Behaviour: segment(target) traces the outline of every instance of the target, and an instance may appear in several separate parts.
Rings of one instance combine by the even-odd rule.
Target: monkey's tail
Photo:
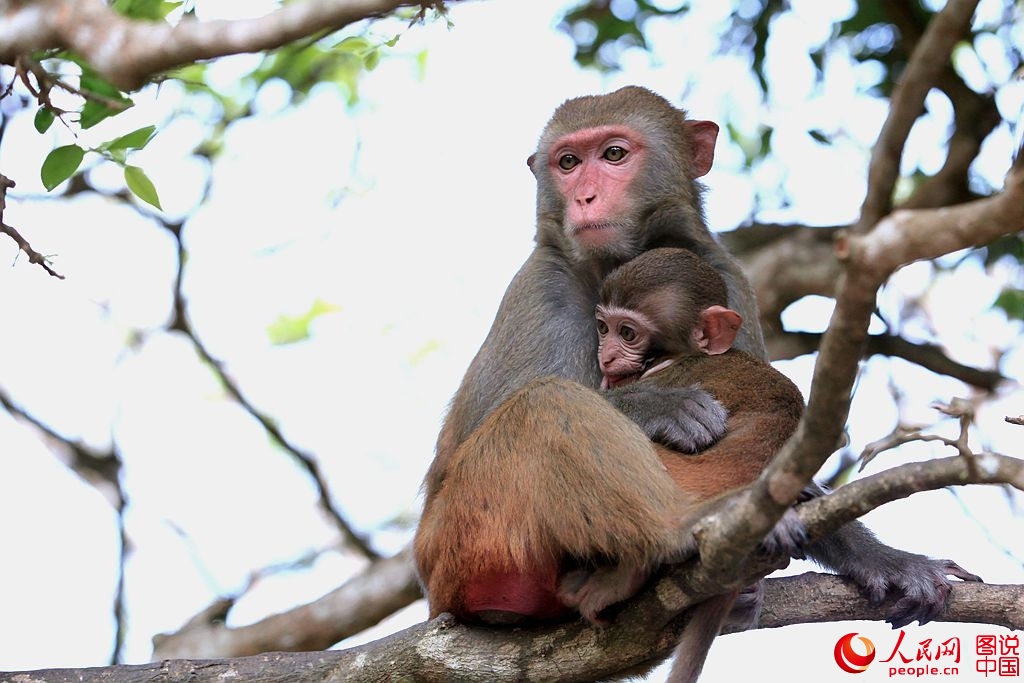
[[[699,677],[712,643],[719,633],[739,594],[739,590],[712,597],[691,609],[688,623],[684,628],[678,644],[674,652],[674,660],[672,668],[667,678],[667,683],[696,683]]]

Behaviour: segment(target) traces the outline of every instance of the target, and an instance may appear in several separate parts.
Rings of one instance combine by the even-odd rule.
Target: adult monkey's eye
[[[603,158],[612,162],[617,162],[622,160],[627,155],[627,151],[623,148],[619,146],[611,146],[604,151]]]
[[[580,163],[580,159],[575,155],[570,153],[566,153],[559,158],[558,164],[561,169],[567,171],[572,169]]]

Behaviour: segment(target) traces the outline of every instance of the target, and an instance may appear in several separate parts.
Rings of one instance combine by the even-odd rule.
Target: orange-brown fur
[[[424,516],[415,540],[415,550],[430,598],[431,616],[447,610],[465,619],[475,619],[464,600],[464,592],[473,590],[473,577],[485,580],[501,573],[531,577],[537,585],[553,588],[566,560],[598,557],[629,566],[646,568],[653,558],[666,558],[678,544],[678,517],[684,506],[682,493],[667,476],[651,444],[641,431],[594,391],[564,379],[548,377],[530,383],[495,410],[453,454],[444,479],[432,499],[431,514]]]
[[[698,500],[706,500],[730,489],[752,483],[795,430],[804,406],[803,397],[793,382],[769,364],[737,350],[731,350],[721,355],[709,356],[703,354],[677,358],[673,364],[643,380],[665,386],[681,386],[698,385],[720,401],[729,412],[726,434],[714,445],[698,454],[681,454],[661,446],[656,448],[670,476],[681,489],[696,496]]]

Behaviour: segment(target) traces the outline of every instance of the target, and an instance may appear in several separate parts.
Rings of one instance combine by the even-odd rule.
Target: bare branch
[[[874,149],[869,167],[867,195],[862,206],[860,219],[853,232],[860,234],[867,232],[891,209],[893,191],[898,174],[903,148],[913,124],[922,112],[925,97],[929,91],[941,78],[948,65],[953,46],[967,34],[978,0],[950,0],[928,25],[920,41],[915,47],[910,60],[893,92],[890,111]]]
[[[983,369],[962,364],[950,358],[939,344],[911,342],[899,336],[890,334],[878,334],[867,337],[865,356],[879,355],[901,358],[935,373],[951,377],[988,392],[994,391],[1007,378],[995,369]],[[769,339],[770,358],[777,359],[789,359],[818,350],[823,334],[808,332],[780,332]]]
[[[955,449],[962,457],[975,456],[969,445],[969,426],[974,422],[975,408],[971,400],[954,397],[948,405],[938,402],[933,403],[932,407],[947,415],[959,419],[960,433],[955,440],[938,435],[922,433],[921,428],[898,424],[890,434],[866,445],[859,457],[861,470],[880,453],[914,441],[927,442],[938,442]]]
[[[272,651],[321,650],[370,627],[420,598],[422,594],[413,568],[410,551],[406,550],[392,557],[371,562],[356,576],[343,585],[311,603],[271,616],[250,625],[230,628],[223,620],[231,605],[220,601],[198,615],[176,633],[154,636],[154,659],[243,656]]]
[[[251,402],[225,367],[224,363],[213,355],[202,341],[193,326],[188,311],[187,298],[183,290],[185,265],[188,259],[186,250],[181,238],[182,225],[150,212],[129,201],[126,192],[117,197],[142,215],[155,221],[172,235],[177,247],[177,269],[174,286],[173,316],[166,329],[179,331],[189,339],[200,358],[207,363],[227,393],[250,415],[257,421],[273,442],[294,459],[312,480],[318,495],[318,505],[329,520],[338,530],[345,542],[371,560],[379,559],[379,555],[364,536],[355,530],[335,504],[331,489],[315,455],[300,448],[286,437],[274,418],[259,409]],[[208,185],[204,192],[204,197],[209,191]]]
[[[971,456],[955,456],[923,462],[909,463],[848,483],[828,495],[800,504],[798,511],[811,536],[819,537],[883,504],[907,497],[917,492],[961,485],[1006,483],[1024,492],[1024,459],[985,453]]]
[[[49,266],[49,259],[33,249],[28,241],[13,227],[4,222],[3,218],[6,207],[6,198],[7,190],[15,187],[15,182],[0,173],[0,233],[6,234],[12,238],[18,246],[19,250],[28,256],[30,263],[39,265],[49,274],[60,279],[65,278]]]

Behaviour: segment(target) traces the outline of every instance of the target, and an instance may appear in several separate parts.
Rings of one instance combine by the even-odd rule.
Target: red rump
[[[504,615],[499,621],[544,620],[566,616],[571,611],[561,603],[557,596],[556,575],[553,571],[540,574],[510,571],[493,571],[476,575],[469,580],[463,591],[463,606],[466,613],[459,617],[490,622],[495,612]]]

